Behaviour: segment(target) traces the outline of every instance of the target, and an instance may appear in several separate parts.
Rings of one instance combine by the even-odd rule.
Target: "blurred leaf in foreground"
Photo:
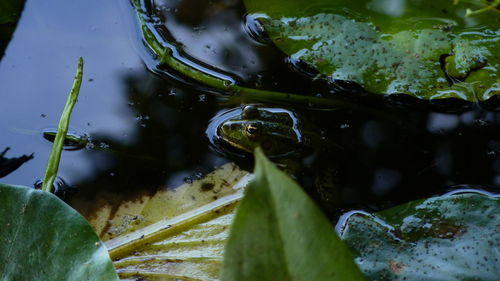
[[[116,273],[105,246],[101,242],[89,224],[83,217],[53,194],[27,187],[6,185],[0,184],[0,280],[42,280],[99,281],[118,280]]]
[[[307,281],[313,280],[346,281],[366,280],[354,262],[353,257],[345,244],[336,234],[332,225],[315,204],[295,182],[266,159],[261,150],[257,149],[255,154],[256,158],[255,177],[248,186],[246,194],[237,211],[225,252],[224,263],[222,271],[221,280],[228,281],[302,280]]]
[[[500,198],[476,192],[468,192],[412,202],[374,214],[356,213],[348,218],[342,237],[358,254],[357,263],[370,280],[455,281],[496,281],[500,279]]]

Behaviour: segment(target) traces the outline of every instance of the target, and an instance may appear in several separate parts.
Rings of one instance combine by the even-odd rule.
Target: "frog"
[[[281,108],[266,107],[254,104],[243,106],[239,114],[234,114],[219,124],[217,130],[218,139],[235,149],[248,153],[252,153],[257,146],[261,147],[267,156],[272,158],[290,156],[296,154],[304,148],[310,146],[310,139],[304,132],[304,124],[294,111]]]
[[[246,153],[245,155],[253,154],[256,147],[260,147],[266,155],[276,166],[293,178],[297,179],[298,175],[304,176],[304,173],[312,173],[311,178],[314,184],[318,198],[330,206],[336,206],[338,198],[334,187],[335,175],[335,169],[330,167],[326,169],[311,169],[307,172],[303,168],[303,160],[307,158],[311,159],[322,153],[322,148],[329,151],[341,149],[337,144],[329,142],[322,138],[318,128],[304,116],[291,109],[272,107],[256,104],[250,104],[224,112],[213,119],[211,124],[215,127],[219,145],[224,144],[232,150],[225,149],[221,152],[225,153],[237,151]],[[209,135],[213,130],[208,129]]]

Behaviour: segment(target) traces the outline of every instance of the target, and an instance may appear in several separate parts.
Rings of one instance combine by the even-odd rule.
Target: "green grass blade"
[[[80,56],[76,74],[71,91],[60,119],[57,132],[50,155],[42,187],[42,191],[53,192],[53,186],[59,167],[60,159],[64,144],[64,141],[68,130],[71,114],[78,97],[82,81],[83,73],[83,58]]]

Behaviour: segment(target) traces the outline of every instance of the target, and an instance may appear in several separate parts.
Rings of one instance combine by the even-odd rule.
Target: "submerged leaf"
[[[106,248],[94,232],[92,228],[82,216],[52,194],[26,187],[0,184],[0,280],[39,280],[98,281],[119,280],[116,274]]]
[[[500,280],[500,214],[500,198],[478,193],[464,193],[455,195],[432,198],[422,201],[411,202],[373,215],[356,213],[348,218],[342,237],[358,254],[357,263],[370,280],[455,281],[477,280],[482,281],[493,281]]]
[[[222,263],[224,246],[229,233],[229,227],[233,219],[236,206],[242,197],[242,191],[251,175],[229,162],[202,178],[178,187],[161,190],[152,196],[142,196],[136,200],[124,202],[113,206],[101,204],[105,197],[99,194],[97,202],[100,206],[92,211],[82,209],[101,236],[105,240],[120,278],[140,278],[151,281],[156,280],[218,280],[220,268]],[[74,204],[88,207],[91,202],[73,202]]]
[[[500,78],[497,74],[500,64],[500,16],[496,13],[483,13],[472,18],[465,18],[465,7],[471,3],[454,5],[451,0],[423,1],[399,0],[395,1],[371,0],[352,1],[342,0],[303,0],[287,2],[272,0],[245,0],[248,10],[260,20],[273,42],[295,61],[300,60],[307,63],[331,79],[357,82],[370,92],[386,94],[402,93],[425,99],[450,98],[458,98],[470,101],[485,100],[494,95],[500,94]]]
[[[256,150],[256,160],[255,177],[250,184],[236,214],[229,239],[225,251],[224,265],[221,280],[225,281],[266,280],[343,280],[365,280],[360,271],[355,264],[350,252],[344,243],[337,237],[331,224],[314,203],[296,183],[267,160],[260,150]]]

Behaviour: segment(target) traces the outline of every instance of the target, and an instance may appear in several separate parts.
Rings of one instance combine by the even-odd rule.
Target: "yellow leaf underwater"
[[[232,163],[228,163],[215,170],[202,179],[184,184],[176,188],[159,190],[152,196],[143,195],[133,201],[125,202],[117,206],[103,205],[97,210],[88,211],[88,219],[105,242],[120,278],[124,280],[182,280],[218,280],[220,268],[222,263],[224,247],[234,215],[235,208],[242,197],[244,189],[251,177],[249,173],[240,169]]]

